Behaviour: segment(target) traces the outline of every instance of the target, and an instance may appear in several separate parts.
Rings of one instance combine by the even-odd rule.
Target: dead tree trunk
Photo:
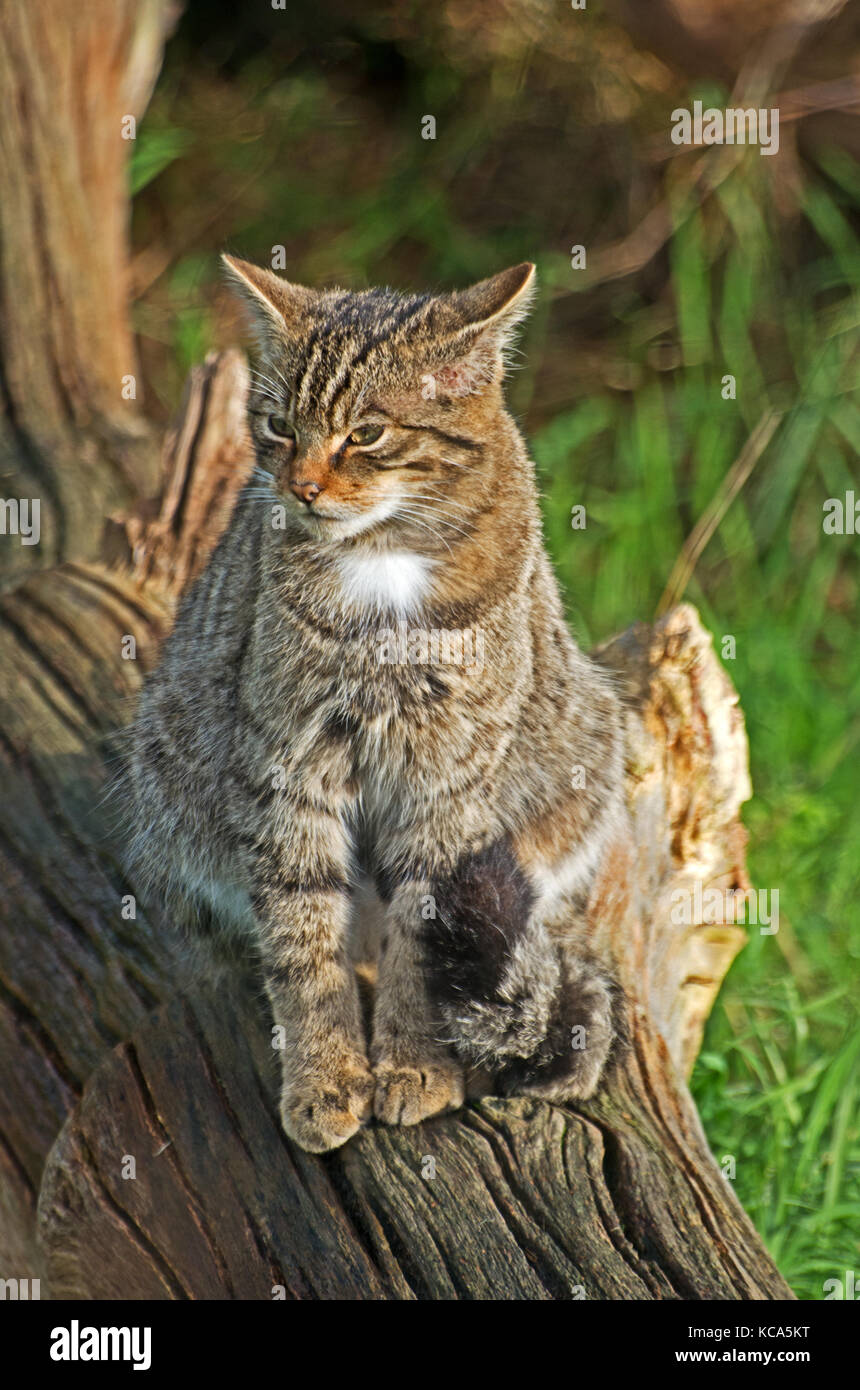
[[[630,630],[599,653],[626,689],[629,708],[629,797],[635,831],[631,871],[638,877],[643,910],[634,918],[611,878],[603,887],[600,942],[624,986],[628,1042],[595,1102],[567,1110],[524,1099],[483,1101],[414,1129],[368,1128],[339,1152],[319,1159],[299,1152],[283,1137],[276,1114],[277,1069],[263,1004],[237,980],[227,991],[178,991],[170,927],[125,882],[102,796],[113,734],[127,719],[143,674],[156,658],[177,594],[201,568],[250,466],[243,422],[244,362],[232,353],[193,373],[176,428],[167,435],[160,509],[141,504],[154,489],[148,434],[119,385],[135,368],[125,308],[125,115],[140,113],[159,63],[165,3],[95,0],[80,13],[0,2],[4,119],[0,123],[0,317],[0,465],[3,497],[42,499],[42,545],[22,548],[15,535],[0,535],[0,908],[0,1276],[40,1278],[53,1296],[189,1298],[333,1298],[779,1298],[789,1293],[709,1153],[685,1083],[709,1008],[744,934],[735,927],[671,925],[672,896],[700,883],[745,891],[744,838],[737,812],[748,793],[746,735],[736,698],[691,607]],[[105,536],[105,519],[133,501],[142,505]]]
[[[170,7],[168,0],[88,0],[84,5],[55,5],[46,0],[0,0],[0,435],[0,499],[39,503],[41,539],[31,546],[0,534],[0,581],[8,585],[31,570],[66,559],[97,559],[106,514],[156,489],[158,450],[149,427],[134,405],[138,389],[136,356],[127,310],[127,160],[134,147],[134,125],[147,104],[159,68]]]

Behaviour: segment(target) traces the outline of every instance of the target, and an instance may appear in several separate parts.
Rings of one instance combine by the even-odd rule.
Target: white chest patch
[[[354,552],[338,557],[336,562],[345,598],[352,604],[364,609],[391,610],[404,614],[417,608],[428,591],[433,562],[427,558],[407,551],[383,551],[377,552]]]

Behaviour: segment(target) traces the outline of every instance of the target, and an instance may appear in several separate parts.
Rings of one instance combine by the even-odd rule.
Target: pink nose
[[[323,489],[319,484],[313,481],[291,481],[290,486],[295,495],[310,506]]]

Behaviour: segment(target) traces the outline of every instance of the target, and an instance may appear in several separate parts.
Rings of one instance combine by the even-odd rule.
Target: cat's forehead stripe
[[[392,312],[388,319],[378,326],[376,334],[368,341],[360,346],[350,362],[346,364],[342,373],[331,385],[325,399],[325,404],[329,405],[350,389],[356,370],[362,366],[380,344],[390,340],[408,324],[420,318],[425,308],[425,301],[408,301]]]
[[[355,324],[363,330],[358,334],[352,331],[330,334],[329,345],[336,359],[333,370],[313,373],[322,379],[314,384],[320,388],[315,394],[321,408],[327,409],[336,397],[347,387],[355,369],[364,363],[380,343],[386,340],[411,309],[410,305],[397,305],[390,310],[388,314],[373,320],[371,324]]]
[[[428,298],[421,296],[368,295],[345,296],[345,302],[321,306],[326,318],[314,326],[303,348],[296,374],[296,398],[299,411],[305,411],[314,403],[317,409],[328,410],[350,386],[355,373],[380,345],[388,341],[411,321],[420,318],[428,303]]]

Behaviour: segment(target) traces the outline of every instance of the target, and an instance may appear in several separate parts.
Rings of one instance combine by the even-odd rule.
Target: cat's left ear
[[[536,290],[536,266],[530,262],[524,262],[479,282],[465,290],[452,293],[448,298],[448,308],[454,328],[453,336],[446,345],[445,361],[433,374],[438,385],[447,395],[460,396],[476,393],[491,382],[500,380],[504,372],[505,351],[514,336],[517,326],[529,312]]]

